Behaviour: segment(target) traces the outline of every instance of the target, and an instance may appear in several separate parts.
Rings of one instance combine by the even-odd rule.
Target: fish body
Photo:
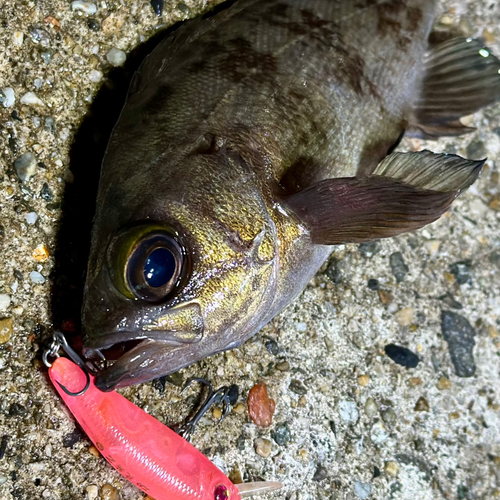
[[[239,0],[217,13],[190,21],[157,46],[133,78],[127,101],[110,140],[102,167],[83,308],[86,356],[120,344],[126,346],[123,356],[96,378],[96,385],[104,390],[150,380],[242,343],[280,312],[306,285],[338,243],[366,241],[418,228],[440,217],[457,195],[478,177],[482,163],[433,153],[389,154],[409,128],[423,135],[458,134],[464,131],[458,120],[470,102],[475,110],[500,96],[497,59],[480,57],[475,41],[451,41],[426,62],[427,41],[434,19],[435,1]],[[458,90],[444,105],[448,88]]]

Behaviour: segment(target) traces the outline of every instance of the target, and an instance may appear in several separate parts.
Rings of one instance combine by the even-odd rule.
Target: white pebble
[[[296,330],[299,332],[306,332],[307,330],[307,324],[303,322],[300,322],[296,324]]]
[[[43,275],[40,273],[36,271],[32,271],[29,275],[32,282],[37,284],[41,284],[45,283],[45,279]]]
[[[19,284],[18,280],[16,280],[12,283],[11,288],[12,292],[15,293],[16,293],[18,288]]]
[[[94,500],[98,498],[99,491],[97,486],[95,485],[90,485],[86,488],[87,494],[87,496],[88,500]]]
[[[373,444],[379,444],[385,441],[386,441],[389,436],[389,434],[385,426],[382,422],[376,422],[372,427],[370,433],[370,437]]]
[[[369,497],[371,493],[372,488],[370,484],[359,481],[355,481],[354,484],[354,491],[357,497],[361,499],[365,499]]]
[[[71,7],[73,11],[81,11],[85,13],[85,14],[89,14],[91,15],[96,13],[97,11],[97,6],[93,3],[76,0],[71,3]]]
[[[338,405],[339,413],[342,420],[348,423],[355,423],[359,417],[359,413],[355,402],[346,400],[341,400]]]
[[[103,73],[101,71],[97,70],[91,70],[88,77],[90,81],[96,83],[100,81],[103,77]]]
[[[125,52],[116,48],[113,48],[107,53],[106,58],[111,65],[116,67],[120,66],[124,64],[126,60],[126,56]]]
[[[7,294],[0,294],[0,311],[4,311],[9,307],[11,300],[9,295]]]
[[[12,40],[14,45],[20,47],[23,43],[24,37],[24,33],[20,31],[15,31],[17,32],[14,32]]]
[[[27,214],[26,213],[25,218],[27,223],[31,225],[35,224],[35,223],[38,218],[38,214],[35,212],[31,212]]]
[[[23,182],[27,182],[35,175],[37,168],[37,163],[36,158],[33,154],[28,152],[20,156],[14,163],[14,168],[19,179]]]
[[[6,475],[0,474],[0,485],[5,483],[7,480],[8,479]]]
[[[28,92],[22,96],[20,100],[21,103],[24,104],[30,105],[45,106],[45,105],[41,99],[36,96],[33,92]]]
[[[7,108],[12,107],[15,103],[15,95],[13,89],[9,87],[5,87],[7,88],[3,88],[3,94],[5,95],[5,99],[3,103],[3,106]]]

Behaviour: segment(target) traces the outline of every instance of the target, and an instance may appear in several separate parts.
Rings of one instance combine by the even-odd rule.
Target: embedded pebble
[[[327,478],[328,476],[328,469],[327,469],[319,464],[312,479],[314,481],[319,482]]]
[[[430,408],[428,401],[422,396],[418,400],[415,405],[414,410],[416,411],[425,412],[429,412]]]
[[[394,299],[394,297],[392,293],[388,291],[382,289],[378,289],[377,292],[380,300],[383,305],[387,305],[392,303]]]
[[[156,15],[159,17],[161,16],[163,11],[164,5],[164,0],[151,0],[151,5]]]
[[[123,51],[116,48],[113,48],[107,53],[106,58],[111,65],[115,67],[121,66],[125,63],[126,59],[126,53]]]
[[[456,300],[454,298],[450,293],[448,293],[438,298],[441,300],[447,305],[452,308],[459,310],[463,308],[462,304]]]
[[[4,484],[8,479],[8,477],[2,474],[0,474],[0,485]]]
[[[348,423],[352,424],[356,423],[359,417],[359,412],[357,408],[356,402],[347,400],[343,400],[338,403],[339,414],[342,420]]]
[[[80,11],[86,14],[91,15],[96,13],[97,11],[97,7],[94,3],[77,0],[71,3],[71,7],[73,11]]]
[[[13,34],[12,41],[14,45],[18,47],[22,46],[24,39],[24,33],[21,31],[15,31]]]
[[[410,350],[404,347],[393,344],[387,344],[384,349],[387,356],[396,363],[407,368],[415,368],[418,364],[420,362],[420,358],[414,353]]]
[[[466,261],[461,261],[454,263],[450,266],[450,272],[455,278],[458,284],[462,285],[463,284],[472,283],[471,266],[471,260],[464,260]]]
[[[52,192],[49,187],[47,183],[44,183],[40,192],[40,197],[46,201],[51,201],[53,200],[53,196]]]
[[[272,444],[270,440],[265,438],[257,438],[254,443],[255,450],[257,454],[264,458],[268,458],[270,456],[272,449]]]
[[[404,260],[403,256],[401,252],[395,252],[389,256],[390,261],[390,265],[392,273],[395,276],[398,283],[403,282],[404,278],[409,271],[409,269]]]
[[[35,212],[30,212],[24,215],[25,219],[28,224],[31,225],[35,224],[38,218],[38,214]]]
[[[364,374],[359,376],[358,376],[357,380],[359,385],[363,387],[367,386],[370,382],[370,378],[368,375]]]
[[[361,499],[367,499],[371,494],[372,486],[368,483],[363,482],[359,481],[355,481],[354,484],[354,492],[357,497]]]
[[[4,344],[4,343],[8,342],[12,334],[13,328],[13,323],[12,318],[2,318],[4,319],[0,319],[0,344]]]
[[[33,42],[41,45],[45,47],[49,45],[51,41],[51,37],[47,30],[32,25],[29,29],[29,33]]]
[[[5,311],[9,306],[11,302],[10,296],[7,294],[0,294],[0,311]]]
[[[38,284],[42,284],[46,281],[44,276],[40,273],[36,271],[31,271],[33,272],[30,272],[29,276],[33,283]]]
[[[266,427],[272,425],[272,420],[275,410],[275,401],[269,397],[265,384],[256,384],[249,392],[247,403],[249,415],[253,422],[258,426]]]
[[[397,476],[399,468],[399,466],[397,462],[393,461],[387,461],[384,466],[384,470],[386,474],[393,477]]]
[[[13,89],[9,87],[6,87],[0,90],[0,102],[3,106],[7,108],[12,107],[15,103],[15,95]]]
[[[436,385],[436,387],[440,390],[446,390],[451,388],[451,384],[450,380],[446,377],[445,376],[441,376]]]
[[[120,496],[118,490],[110,484],[108,483],[107,483],[102,486],[100,494],[102,500],[119,500]]]
[[[96,69],[89,71],[89,75],[88,77],[90,81],[96,83],[100,81],[103,77],[103,72],[98,70],[94,70]]]
[[[373,444],[379,444],[387,440],[389,436],[387,429],[382,422],[375,422],[371,428],[370,433],[370,438]]]
[[[380,286],[379,281],[376,279],[369,279],[367,283],[368,288],[371,290],[375,291],[379,290]]]
[[[304,395],[307,394],[308,390],[305,386],[300,380],[296,379],[292,379],[289,386],[289,389],[296,394],[300,395]]]
[[[40,55],[45,64],[49,64],[51,62],[52,58],[52,53],[49,51],[43,51],[45,52],[41,52]]]
[[[290,431],[288,425],[285,421],[284,423],[278,424],[275,428],[271,433],[272,438],[278,445],[283,446],[290,442],[291,438]]]
[[[265,343],[266,350],[267,349],[271,354],[276,355],[279,353],[279,347],[276,341],[274,340],[270,340]]]
[[[14,163],[14,168],[18,177],[22,182],[26,182],[30,180],[36,172],[37,167],[37,163],[36,158],[32,153],[27,152],[20,156]]]
[[[378,413],[378,407],[376,402],[373,397],[368,397],[365,403],[364,408],[365,414],[370,418],[371,418],[375,417]]]
[[[415,313],[415,309],[412,307],[408,307],[400,310],[396,313],[395,314],[395,318],[399,325],[404,326],[409,326],[414,321]]]
[[[438,240],[433,239],[435,240],[427,240],[424,244],[424,245],[428,252],[430,256],[434,256],[438,251],[442,242]]]
[[[97,486],[95,485],[89,485],[86,489],[87,495],[87,499],[90,500],[95,500],[98,498],[99,490]]]
[[[448,344],[448,350],[450,354],[451,361],[454,367],[455,374],[460,377],[472,377],[475,373],[476,367],[473,355],[473,350],[475,343],[475,331],[465,317],[453,312],[443,310],[441,314],[441,327],[443,338]]]
[[[363,256],[367,258],[371,258],[374,255],[380,251],[380,246],[379,242],[375,241],[371,241],[373,242],[361,243],[358,248],[360,252]]]
[[[327,268],[325,273],[328,277],[333,283],[339,285],[342,281],[342,274],[344,266],[344,262],[338,259],[332,257],[329,261]]]
[[[20,100],[21,104],[32,105],[41,106],[45,106],[44,102],[39,98],[37,97],[35,93],[31,92],[28,92],[22,96]]]
[[[232,412],[236,413],[234,414],[242,415],[245,413],[246,409],[246,405],[240,402],[233,407]]]

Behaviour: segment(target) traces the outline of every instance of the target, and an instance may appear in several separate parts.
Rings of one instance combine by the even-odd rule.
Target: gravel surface
[[[241,391],[240,403],[220,426],[211,414],[203,419],[192,442],[235,480],[271,479],[283,481],[285,487],[268,498],[292,500],[419,499],[492,499],[500,496],[500,104],[469,118],[478,131],[458,139],[445,139],[431,143],[405,139],[401,150],[428,149],[488,160],[480,180],[459,199],[441,220],[415,233],[367,245],[339,247],[297,301],[241,348],[205,360],[168,379],[122,390],[123,395],[169,425],[185,419],[200,388],[193,387],[181,398],[179,386],[190,376],[205,376],[217,386],[238,383]],[[128,0],[99,2],[48,0],[4,0],[0,16],[0,244],[0,499],[108,499],[139,500],[144,495],[112,470],[77,427],[51,387],[39,355],[55,324],[69,334],[78,329],[78,307],[100,159],[134,69],[173,23],[190,17],[215,5],[205,0],[165,3],[163,15],[158,18],[149,2]],[[453,29],[468,36],[481,36],[500,55],[500,3],[490,0],[442,2],[439,29]],[[276,405],[271,427],[257,427],[249,418],[245,405],[249,389],[262,381]],[[390,344],[409,349],[390,357],[383,350]]]

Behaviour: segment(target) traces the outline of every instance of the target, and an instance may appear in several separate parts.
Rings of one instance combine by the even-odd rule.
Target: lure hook
[[[209,381],[202,378],[196,377],[189,380],[184,387],[181,394],[194,382],[198,382],[206,386],[209,392],[207,397],[200,407],[191,419],[178,428],[177,433],[189,442],[201,418],[205,415],[212,405],[217,405],[222,403],[223,407],[222,415],[219,420],[219,425],[228,414],[231,408],[237,400],[239,393],[238,386],[234,384],[230,386],[224,386],[215,391]]]
[[[63,391],[70,396],[79,396],[84,394],[89,388],[91,381],[89,372],[83,360],[69,345],[64,335],[60,332],[54,332],[52,341],[48,349],[43,353],[42,358],[45,365],[49,368],[53,365],[51,364],[48,357],[58,358],[59,356],[58,352],[61,348],[68,356],[84,373],[86,377],[86,382],[84,387],[80,391],[72,392],[59,382],[57,382]]]

